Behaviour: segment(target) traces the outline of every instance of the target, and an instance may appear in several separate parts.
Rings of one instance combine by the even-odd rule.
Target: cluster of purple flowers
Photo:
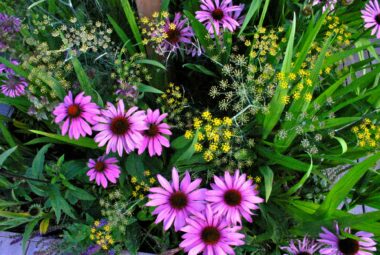
[[[245,218],[247,221],[252,222],[252,210],[258,209],[257,203],[263,203],[263,199],[258,196],[257,186],[252,183],[252,180],[247,180],[246,175],[241,173],[237,169],[232,177],[229,172],[225,172],[224,176],[219,177],[215,176],[210,190],[199,188],[202,179],[191,180],[190,173],[186,171],[182,180],[180,180],[177,168],[172,168],[172,181],[170,182],[160,175],[157,176],[159,182],[162,187],[154,187],[150,189],[148,206],[156,207],[152,214],[157,216],[155,223],[163,222],[164,228],[167,231],[173,224],[175,231],[184,231],[183,240],[180,244],[180,247],[190,254],[197,254],[201,252],[208,255],[217,255],[234,254],[233,246],[239,246],[244,244],[243,240],[245,236],[239,232],[242,227],[241,217]]]
[[[213,37],[218,36],[222,34],[223,30],[235,31],[243,22],[244,18],[241,14],[244,8],[244,4],[237,5],[233,5],[232,0],[225,0],[221,1],[217,0],[201,0],[201,10],[196,12],[196,17],[200,22],[204,24],[209,33]],[[181,13],[176,13],[173,22],[170,18],[166,18],[163,28],[165,38],[159,46],[158,51],[161,55],[170,52],[177,52],[180,48],[180,44],[184,44],[187,55],[198,56],[202,54],[203,50],[196,42],[193,29],[188,24],[188,19],[182,17]]]
[[[0,52],[8,47],[9,43],[20,30],[21,26],[21,22],[19,18],[12,16],[10,16],[4,13],[0,13]]]
[[[56,123],[62,123],[61,128],[62,135],[68,134],[71,139],[78,139],[81,137],[91,136],[94,130],[98,132],[94,139],[100,148],[106,145],[106,154],[112,152],[117,153],[121,157],[125,151],[128,154],[137,149],[139,155],[147,150],[150,156],[158,155],[162,155],[162,147],[170,147],[169,140],[163,135],[171,135],[170,126],[163,122],[167,114],[160,114],[159,109],[153,110],[149,109],[146,111],[140,110],[136,107],[132,107],[126,111],[123,100],[119,100],[116,106],[108,102],[106,109],[101,109],[95,103],[91,102],[91,96],[85,96],[83,92],[74,97],[70,91],[64,99],[53,111]],[[117,164],[117,159],[112,157],[107,159],[104,155],[96,160],[90,159],[88,165],[90,169],[88,173],[90,180],[96,180],[97,184],[107,188],[107,180],[115,184],[120,174],[120,170]]]
[[[323,255],[372,255],[376,250],[376,242],[372,238],[375,236],[371,233],[363,231],[359,231],[355,233],[356,238],[352,238],[351,228],[345,228],[342,233],[337,222],[335,225],[335,234],[327,229],[322,227],[323,232],[319,234],[320,239],[317,240],[318,242],[311,240],[306,237],[302,240],[291,240],[289,246],[281,247],[281,249],[287,252],[287,255],[310,255],[314,254],[318,252]]]
[[[0,79],[1,92],[6,96],[14,98],[20,96],[25,95],[26,91],[25,89],[28,85],[28,84],[25,79],[16,75],[14,71],[10,68],[3,64],[0,64]],[[19,61],[13,60],[10,62],[14,65],[19,65]],[[2,76],[4,76],[4,78],[1,77]]]

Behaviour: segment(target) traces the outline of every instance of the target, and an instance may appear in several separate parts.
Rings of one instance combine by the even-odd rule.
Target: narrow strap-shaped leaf
[[[130,40],[127,35],[124,31],[110,15],[107,15],[107,17],[113,27],[115,31],[118,35],[124,44],[124,46],[128,51],[129,54],[132,55],[136,53],[136,52]]]
[[[303,176],[299,182],[298,182],[287,191],[286,194],[287,195],[289,196],[295,193],[296,192],[302,187],[309,177],[312,171],[313,167],[313,161],[311,155],[309,155],[311,160],[310,165],[307,171],[304,176]]]
[[[238,37],[241,36],[247,26],[251,20],[254,15],[256,14],[259,9],[261,5],[262,0],[255,0],[257,1],[252,1],[249,9],[247,13],[238,35]]]
[[[52,138],[56,140],[64,142],[68,144],[76,145],[76,146],[88,148],[93,149],[97,149],[98,147],[96,143],[95,143],[93,139],[87,137],[81,138],[80,138],[77,140],[70,139],[68,136],[64,136],[56,134],[49,133],[37,130],[29,130],[30,132],[44,136]]]
[[[264,166],[259,168],[261,173],[262,174],[264,178],[265,196],[265,201],[268,202],[270,196],[272,191],[273,181],[274,174],[273,173],[272,169],[268,166]]]
[[[132,32],[136,41],[141,52],[141,53],[145,53],[145,48],[142,42],[142,38],[136,21],[134,13],[129,2],[129,0],[121,0],[122,7],[124,11],[125,15],[130,26]]]

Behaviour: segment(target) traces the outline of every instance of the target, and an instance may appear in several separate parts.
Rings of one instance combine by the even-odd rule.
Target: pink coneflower
[[[118,178],[119,178],[121,172],[119,166],[117,165],[118,161],[117,159],[113,157],[107,158],[104,156],[102,156],[95,160],[91,159],[90,159],[88,163],[88,167],[91,169],[87,172],[87,176],[89,176],[90,180],[91,181],[95,180],[98,186],[102,185],[105,189],[107,186],[109,181],[112,183],[116,183]]]
[[[191,27],[187,25],[188,21],[186,18],[182,18],[182,16],[180,13],[176,13],[173,21],[171,22],[169,18],[166,19],[164,27],[165,40],[161,43],[158,50],[162,53],[177,52],[180,47],[180,43],[187,44],[192,44],[192,39],[194,35],[193,31]]]
[[[336,3],[337,5],[337,0],[314,0],[313,3],[313,5],[320,5],[320,3],[323,7],[322,6],[322,11],[325,12],[327,10],[334,10],[335,8]]]
[[[112,103],[107,103],[107,109],[101,111],[101,115],[94,118],[98,123],[92,128],[99,132],[94,139],[98,144],[99,148],[103,146],[107,143],[106,153],[118,151],[119,156],[122,156],[123,152],[129,153],[138,148],[143,140],[142,132],[148,128],[145,122],[146,115],[145,115],[144,111],[138,111],[138,107],[132,107],[126,112],[123,100],[119,100],[117,104],[117,109]]]
[[[236,28],[240,26],[239,19],[235,13],[241,13],[245,5],[233,5],[231,0],[223,0],[220,4],[220,0],[201,0],[201,10],[196,12],[196,18],[201,22],[205,24],[207,30],[209,31],[210,35],[214,35],[214,28],[216,35],[220,35],[220,29],[227,29],[232,32],[236,30]]]
[[[170,126],[167,124],[162,122],[167,115],[166,113],[160,115],[159,108],[154,111],[148,108],[145,122],[149,128],[143,132],[144,138],[138,151],[138,154],[142,154],[147,147],[151,157],[155,155],[161,156],[162,150],[162,146],[169,148],[170,146],[169,140],[163,136],[163,134],[167,135],[171,135]]]
[[[319,249],[321,245],[316,243],[312,240],[310,240],[306,237],[305,236],[303,240],[297,240],[296,242],[293,240],[290,241],[289,246],[280,247],[280,248],[288,253],[283,255],[312,255],[316,253]]]
[[[319,253],[323,255],[369,255],[373,254],[372,252],[376,251],[376,242],[372,238],[374,235],[368,232],[360,231],[354,234],[361,240],[354,239],[347,237],[341,236],[339,227],[337,223],[335,225],[336,234],[333,233],[326,229],[327,228],[322,227],[323,232],[318,235],[322,239],[318,239],[319,242],[329,247],[320,249]],[[345,228],[344,232],[351,234],[350,228]]]
[[[258,192],[255,185],[252,184],[252,180],[246,180],[246,175],[244,174],[240,175],[239,170],[235,170],[235,176],[231,176],[229,172],[226,171],[224,177],[220,177],[214,176],[214,182],[216,183],[211,184],[212,190],[206,191],[206,200],[211,203],[212,209],[216,212],[218,217],[221,216],[225,217],[229,224],[241,224],[241,215],[248,221],[253,222],[250,215],[254,214],[250,211],[258,208],[257,204],[263,202],[263,199],[257,196]]]
[[[368,28],[372,28],[371,36],[372,35],[376,34],[376,38],[380,39],[380,8],[379,4],[377,0],[373,0],[366,4],[365,9],[361,11],[362,15],[362,19],[363,18],[365,23],[364,27],[368,29]]]
[[[68,132],[70,139],[79,139],[79,137],[88,135],[92,135],[92,130],[89,124],[95,124],[94,117],[100,113],[99,108],[95,103],[91,102],[91,96],[84,96],[84,92],[79,93],[74,100],[71,91],[69,91],[67,96],[64,97],[64,102],[59,104],[54,110],[53,113],[56,117],[55,118],[55,123],[59,123],[63,122],[61,129],[62,135],[66,135]]]
[[[172,168],[172,182],[170,183],[163,177],[161,175],[157,175],[158,180],[162,187],[154,187],[150,189],[151,194],[148,195],[149,201],[146,206],[157,206],[152,214],[157,216],[155,223],[157,224],[163,220],[164,228],[167,231],[174,222],[175,231],[179,231],[185,224],[185,221],[190,215],[203,210],[205,206],[204,197],[205,189],[198,189],[202,179],[197,179],[192,182],[188,171],[185,172],[185,176],[180,183],[178,172],[176,168]]]
[[[239,246],[244,244],[244,235],[238,232],[242,228],[238,226],[229,226],[227,222],[221,217],[217,217],[209,205],[207,205],[206,210],[202,213],[196,213],[192,216],[186,219],[187,225],[180,230],[186,233],[181,237],[184,239],[179,246],[184,249],[184,251],[192,255],[198,254],[202,252],[206,255],[216,255],[235,254],[233,248],[230,246]]]

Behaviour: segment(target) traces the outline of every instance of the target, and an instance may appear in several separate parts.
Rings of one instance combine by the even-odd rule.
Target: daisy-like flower
[[[6,96],[14,98],[20,96],[25,95],[26,91],[25,89],[28,85],[28,84],[24,78],[11,75],[12,76],[9,76],[7,80],[5,80],[1,86],[1,92]]]
[[[365,9],[361,11],[362,15],[362,19],[363,18],[365,23],[364,27],[368,29],[372,28],[371,36],[376,34],[376,38],[380,39],[380,8],[379,4],[377,0],[371,0],[367,5],[366,3]]]
[[[101,115],[94,118],[97,123],[92,129],[99,132],[94,139],[98,144],[99,148],[107,144],[106,153],[118,151],[119,156],[122,156],[124,150],[127,154],[140,147],[140,145],[143,140],[142,132],[148,128],[145,122],[146,115],[144,111],[138,111],[138,107],[132,107],[126,112],[123,100],[119,100],[116,108],[112,103],[107,103],[107,109],[101,111]]]
[[[236,170],[234,176],[231,176],[229,172],[225,171],[224,178],[220,177],[214,176],[214,183],[211,184],[212,190],[208,190],[206,193],[206,200],[211,203],[212,209],[216,212],[218,217],[221,216],[225,217],[228,224],[241,224],[241,215],[249,222],[253,222],[250,215],[254,214],[250,211],[258,208],[257,204],[263,202],[264,200],[257,196],[258,192],[255,185],[252,184],[252,180],[247,180],[245,174],[240,175],[239,170]]]
[[[283,250],[287,252],[288,253],[284,255],[312,255],[316,253],[319,249],[321,245],[312,240],[310,240],[306,237],[305,236],[303,240],[297,240],[296,242],[293,240],[290,241],[289,246],[279,247]]]
[[[203,213],[196,213],[188,218],[186,220],[187,225],[180,230],[186,233],[182,236],[183,240],[179,246],[191,255],[202,253],[206,255],[218,255],[235,254],[233,248],[230,246],[240,246],[244,244],[244,235],[238,232],[241,228],[238,226],[231,226],[225,221],[223,217],[219,217],[215,214],[210,205],[208,205]]]
[[[168,18],[166,19],[164,27],[164,41],[160,44],[159,51],[164,54],[170,52],[177,52],[180,47],[181,43],[189,45],[193,44],[192,43],[192,39],[194,35],[193,31],[191,27],[187,25],[188,21],[186,18],[182,18],[182,16],[180,13],[176,13],[173,22]]]
[[[1,86],[1,92],[6,96],[14,98],[20,96],[25,95],[26,91],[25,89],[28,85],[28,84],[24,78],[16,76],[14,71],[10,68],[9,68],[4,64],[0,64],[0,74],[5,75],[5,79],[1,80],[0,78]],[[15,60],[11,60],[11,63],[15,65],[19,65],[19,62]]]
[[[237,14],[241,13],[245,5],[233,5],[232,0],[222,0],[220,3],[220,0],[201,0],[201,10],[196,12],[196,18],[205,25],[210,35],[214,35],[214,28],[216,35],[221,35],[221,29],[227,29],[232,32],[234,31],[241,25],[240,20]]]
[[[313,3],[313,5],[321,5],[319,4],[323,5],[322,10],[324,13],[327,10],[334,10],[335,8],[336,3],[337,5],[337,0],[314,0]]]
[[[323,232],[319,234],[320,239],[318,239],[319,242],[328,246],[322,249],[318,252],[323,255],[369,255],[373,254],[372,252],[376,251],[376,242],[372,238],[374,235],[371,233],[363,231],[356,232],[355,234],[360,240],[353,239],[348,237],[345,237],[340,234],[340,228],[336,222],[335,227],[335,234],[326,229],[327,228],[322,227]],[[345,228],[344,232],[351,234],[350,228]]]
[[[109,181],[112,183],[116,183],[118,178],[119,178],[121,172],[119,166],[117,165],[118,161],[117,159],[113,157],[107,158],[104,156],[102,156],[95,160],[91,159],[90,159],[88,163],[88,167],[91,169],[87,172],[87,176],[89,176],[90,180],[91,181],[95,180],[98,186],[102,185],[105,189],[107,186]]]
[[[159,108],[154,111],[148,108],[145,122],[148,126],[148,129],[143,132],[144,138],[138,151],[138,154],[142,154],[147,147],[151,157],[155,155],[161,156],[162,150],[162,146],[169,148],[170,146],[169,140],[163,136],[163,134],[167,135],[171,135],[170,126],[167,124],[161,122],[166,118],[167,114],[160,114]]]
[[[54,110],[53,113],[56,117],[55,118],[55,123],[59,123],[63,122],[63,125],[61,127],[61,131],[62,135],[68,134],[70,138],[78,140],[81,136],[92,135],[92,130],[89,124],[93,125],[96,123],[94,119],[95,116],[100,113],[99,108],[95,103],[91,102],[91,96],[85,96],[83,92],[79,93],[74,99],[70,90],[68,94],[64,99],[64,102],[59,104]]]
[[[148,197],[150,201],[147,204],[147,206],[156,206],[156,207],[152,214],[157,216],[155,223],[157,224],[163,220],[164,228],[167,231],[174,222],[175,231],[179,231],[185,224],[185,220],[192,214],[202,211],[205,207],[204,194],[206,189],[198,189],[202,179],[197,179],[192,182],[188,171],[185,172],[184,178],[180,182],[177,168],[172,168],[172,182],[170,183],[163,177],[161,175],[157,175],[158,180],[162,187],[155,187],[151,188]]]

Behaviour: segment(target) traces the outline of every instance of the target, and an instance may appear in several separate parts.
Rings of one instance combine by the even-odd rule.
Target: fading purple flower
[[[14,71],[10,68],[8,67],[4,64],[0,64],[0,74],[5,75],[5,79],[0,78],[1,86],[1,92],[6,96],[14,98],[20,96],[27,94],[25,89],[28,85],[28,84],[24,78],[16,76]],[[15,65],[19,65],[19,61],[13,60],[10,62]]]
[[[316,253],[319,249],[321,245],[312,240],[310,240],[306,237],[305,236],[303,240],[296,240],[296,242],[293,240],[290,241],[289,246],[284,246],[279,248],[289,253],[283,255],[312,255]]]
[[[227,29],[232,32],[236,30],[241,24],[241,20],[239,16],[244,8],[244,5],[233,5],[232,0],[223,0],[220,4],[220,0],[201,0],[201,10],[196,12],[196,17],[200,22],[204,23],[210,35],[221,35],[221,29]]]
[[[340,229],[337,223],[335,225],[335,234],[331,232],[326,228],[322,227],[323,232],[319,234],[320,239],[317,240],[322,244],[328,246],[322,249],[318,252],[323,255],[371,255],[376,249],[376,242],[372,238],[374,235],[371,233],[363,231],[356,232],[355,235],[359,240],[354,239],[349,237],[345,237],[341,235]],[[345,228],[344,231],[346,233],[351,234],[350,228]]]
[[[365,9],[361,11],[362,15],[362,19],[363,18],[365,23],[364,27],[368,29],[372,28],[371,36],[376,34],[376,38],[380,39],[380,8],[379,4],[377,0],[371,0],[367,5],[366,3]]]
[[[109,181],[112,183],[116,183],[118,178],[119,178],[121,172],[119,166],[117,165],[118,161],[115,157],[105,158],[105,156],[102,156],[95,160],[91,159],[89,161],[87,166],[91,169],[87,172],[87,176],[89,176],[90,180],[91,181],[95,180],[98,186],[102,185],[105,189],[107,186]],[[107,224],[107,220],[101,220],[99,225],[98,228],[99,228]]]
[[[128,99],[133,99],[133,100],[137,99],[139,93],[137,87],[122,80],[118,80],[119,85],[120,83],[120,88],[115,91],[115,94],[121,97]]]
[[[192,28],[187,24],[188,22],[187,18],[182,18],[182,15],[180,13],[176,13],[173,22],[168,17],[165,21],[165,24],[163,28],[164,30],[164,36],[165,38],[163,42],[162,42],[157,50],[163,54],[170,52],[176,52],[180,49],[180,44],[192,45],[192,39],[194,35]]]
[[[101,250],[101,246],[100,246],[96,244],[97,245],[90,245],[84,253],[81,254],[83,255],[93,255],[100,251]]]
[[[0,31],[7,33],[17,33],[20,31],[21,25],[21,21],[19,18],[2,13],[0,13]]]
[[[322,10],[324,13],[327,10],[334,10],[335,8],[336,3],[337,5],[337,0],[314,0],[313,3],[313,5],[321,5],[319,4],[323,5]]]

